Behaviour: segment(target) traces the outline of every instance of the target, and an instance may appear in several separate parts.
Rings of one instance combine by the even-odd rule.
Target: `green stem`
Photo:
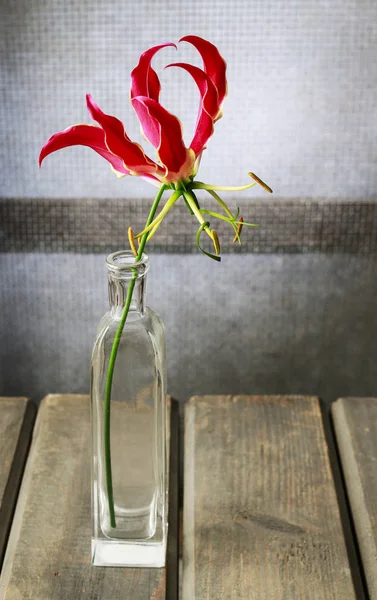
[[[111,394],[115,364],[119,345],[124,327],[129,311],[137,277],[137,272],[134,270],[132,279],[129,284],[124,308],[114,339],[109,361],[106,380],[104,403],[104,444],[105,466],[108,501],[110,520],[110,524],[112,528],[116,528],[113,492],[112,474],[111,453],[110,419],[111,415]],[[146,227],[153,221],[158,205],[167,186],[163,183],[158,192],[151,208],[147,222]],[[135,262],[140,261],[147,241],[148,233],[145,233],[141,240]]]
[[[189,191],[185,191],[184,193],[184,197],[185,197],[195,216],[203,227],[202,230],[205,229],[204,230],[209,236],[212,239],[211,233],[209,227],[206,223],[202,215],[201,214],[197,199],[193,197],[193,193]]]

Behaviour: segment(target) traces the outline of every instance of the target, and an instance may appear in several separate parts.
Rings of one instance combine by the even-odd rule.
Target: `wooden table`
[[[170,454],[169,529],[166,569],[144,569],[92,567],[90,553],[90,439],[89,400],[87,396],[49,395],[39,408],[26,466],[23,470],[33,424],[33,410],[25,399],[0,399],[0,542],[7,547],[0,580],[0,600],[77,600],[165,600],[284,600],[377,599],[377,399],[348,398],[337,400],[329,413],[315,397],[291,396],[204,396],[192,398],[185,406],[183,520],[179,520],[178,492],[179,460],[178,410],[175,401],[170,402]]]

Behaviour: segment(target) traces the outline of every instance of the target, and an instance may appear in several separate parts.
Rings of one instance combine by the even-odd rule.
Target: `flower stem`
[[[193,193],[189,191],[185,191],[184,196],[193,213],[199,222],[202,227],[201,231],[204,230],[212,240],[212,237],[209,226],[201,214],[196,197],[194,199]]]
[[[115,364],[119,345],[124,327],[129,311],[137,277],[137,273],[135,269],[132,278],[129,284],[124,308],[115,336],[113,343],[109,361],[106,379],[104,402],[104,450],[105,462],[106,482],[110,522],[111,528],[116,528],[113,491],[111,453],[110,419],[111,415],[111,394]],[[152,205],[146,225],[147,228],[153,221],[158,205],[167,186],[164,183],[160,188]],[[148,235],[147,231],[143,236],[141,240],[135,262],[140,261],[144,250]]]

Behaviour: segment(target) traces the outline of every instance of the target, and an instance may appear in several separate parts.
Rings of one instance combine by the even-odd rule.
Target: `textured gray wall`
[[[175,40],[188,33],[203,35],[217,44],[228,63],[229,96],[226,102],[224,119],[219,122],[202,163],[201,177],[209,182],[242,183],[250,169],[269,182],[278,196],[335,197],[366,198],[377,194],[377,112],[376,95],[377,73],[377,4],[375,0],[241,0],[139,1],[71,0],[3,0],[0,4],[0,57],[1,79],[0,130],[4,138],[0,151],[0,177],[3,197],[139,197],[149,194],[148,184],[134,179],[128,181],[116,179],[103,160],[88,149],[68,149],[51,157],[40,172],[35,169],[40,147],[51,134],[75,123],[88,121],[84,94],[90,91],[103,110],[121,117],[132,137],[140,140],[137,120],[128,102],[129,74],[144,49],[162,41]],[[198,94],[189,76],[171,69],[162,74],[164,103],[182,118],[189,139],[196,117]],[[157,68],[173,60],[191,59],[197,55],[187,44],[181,44],[178,54],[167,48],[156,61]]]
[[[316,394],[328,401],[342,395],[377,395],[377,372],[375,367],[377,352],[377,258],[352,256],[268,255],[227,256],[220,265],[199,256],[187,255],[154,255],[148,282],[148,302],[163,318],[167,329],[169,392],[182,401],[196,393],[297,393]],[[31,395],[38,400],[47,392],[84,392],[88,390],[90,352],[98,321],[107,307],[106,276],[102,257],[97,255],[76,256],[67,254],[2,254],[0,258],[0,270],[8,276],[0,291],[0,394]]]

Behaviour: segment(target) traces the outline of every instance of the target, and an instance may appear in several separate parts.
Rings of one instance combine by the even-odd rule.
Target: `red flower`
[[[199,222],[199,228],[196,239],[198,247],[212,258],[219,260],[220,245],[216,231],[212,229],[204,216],[227,221],[233,228],[236,241],[240,242],[241,226],[255,226],[243,221],[239,214],[233,215],[223,200],[218,196],[217,191],[235,191],[249,188],[258,184],[271,193],[270,188],[253,173],[249,173],[254,182],[243,186],[231,187],[213,186],[194,180],[202,153],[214,130],[214,124],[222,115],[222,105],[227,92],[226,65],[216,46],[198,36],[188,35],[179,40],[194,46],[201,56],[203,63],[203,68],[180,62],[166,65],[183,69],[194,79],[200,94],[199,111],[194,135],[189,147],[185,146],[182,137],[182,128],[178,119],[159,103],[160,81],[151,64],[154,55],[160,50],[169,46],[177,47],[172,43],[160,44],[149,49],[142,54],[137,65],[131,73],[131,103],[139,119],[143,136],[157,149],[158,163],[148,157],[140,145],[130,140],[125,131],[123,124],[115,117],[104,113],[89,94],[86,96],[88,112],[97,125],[75,125],[51,137],[43,147],[39,159],[40,166],[46,155],[68,146],[81,145],[90,147],[107,160],[118,177],[129,175],[141,176],[160,188],[152,211],[153,215],[142,232],[135,237],[148,240],[155,234],[165,216],[182,195],[189,209]],[[206,190],[219,205],[225,214],[221,214],[207,209],[201,209],[196,194],[196,190]],[[202,249],[199,239],[203,230],[211,238],[217,255],[210,254]],[[156,209],[167,187],[174,191],[159,214],[155,217]]]
[[[40,166],[46,156],[57,150],[68,146],[79,145],[89,146],[108,161],[118,176],[135,175],[145,177],[152,183],[177,183],[181,181],[189,181],[196,171],[195,164],[213,131],[214,122],[221,116],[220,109],[226,93],[226,66],[216,47],[208,41],[196,36],[187,36],[180,40],[192,44],[203,57],[203,69],[184,63],[177,63],[169,65],[185,69],[193,78],[199,89],[201,98],[195,134],[189,148],[185,147],[182,137],[182,128],[178,119],[159,103],[160,83],[158,77],[151,65],[152,58],[159,50],[168,46],[176,46],[172,43],[162,44],[151,48],[142,54],[138,64],[131,73],[131,102],[140,122],[144,136],[157,150],[159,162],[155,162],[146,155],[140,145],[130,140],[125,131],[123,124],[115,117],[105,114],[96,104],[90,95],[87,95],[87,105],[90,116],[98,125],[76,125],[52,136],[43,147],[39,159]]]

